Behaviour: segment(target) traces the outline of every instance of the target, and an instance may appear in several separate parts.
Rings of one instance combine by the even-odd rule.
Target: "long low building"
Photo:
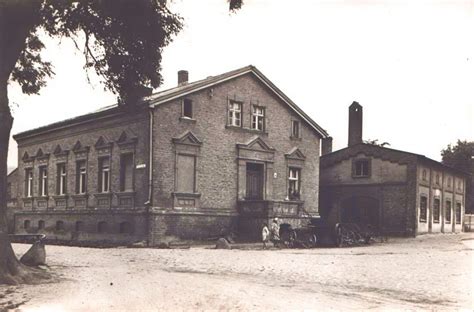
[[[233,231],[245,236],[258,237],[261,223],[276,216],[296,226],[308,217],[318,217],[319,163],[320,142],[329,135],[255,67],[249,66],[189,84],[187,71],[179,71],[177,87],[148,96],[136,104],[107,107],[96,112],[14,135],[18,145],[18,169],[16,173],[16,203],[14,215],[14,233],[43,233],[52,239],[69,241],[127,243],[144,239],[152,246],[168,235],[198,239]]]

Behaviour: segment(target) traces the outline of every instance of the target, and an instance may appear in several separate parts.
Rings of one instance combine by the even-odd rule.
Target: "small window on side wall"
[[[359,178],[368,177],[370,176],[370,161],[367,159],[358,159],[353,162],[353,177]]]
[[[291,137],[294,138],[300,138],[300,125],[299,121],[295,120],[292,120],[291,129]]]
[[[433,202],[433,223],[439,223],[440,221],[440,200],[439,198],[435,198]]]
[[[183,100],[182,113],[182,117],[192,119],[193,117],[193,103],[191,99],[185,99]]]
[[[455,223],[457,224],[461,224],[461,212],[462,208],[461,203],[457,202],[459,203],[456,203],[455,214]]]
[[[421,196],[420,197],[420,207],[419,222],[422,223],[426,223],[427,221],[427,197],[423,195]]]

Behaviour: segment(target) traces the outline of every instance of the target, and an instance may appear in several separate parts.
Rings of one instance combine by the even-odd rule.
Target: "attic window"
[[[183,101],[182,116],[186,118],[192,119],[193,117],[193,113],[192,100],[190,99],[184,99]]]
[[[295,120],[292,120],[291,131],[291,137],[294,138],[300,138],[300,125],[299,121]]]
[[[358,159],[353,162],[353,177],[359,178],[364,177],[369,177],[370,175],[370,161],[367,159]]]

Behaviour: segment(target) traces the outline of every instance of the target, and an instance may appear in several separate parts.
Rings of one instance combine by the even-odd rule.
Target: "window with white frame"
[[[234,126],[241,127],[242,123],[242,103],[230,100],[228,106],[229,104],[228,111],[228,124],[232,126]]]
[[[294,168],[290,167],[289,169],[288,184],[288,198],[291,200],[299,199],[300,197],[301,176],[301,169],[297,168]]]
[[[110,161],[108,157],[102,157],[104,158],[99,158],[99,170],[98,189],[99,193],[105,193],[109,192],[110,188]]]
[[[265,108],[263,107],[258,106],[254,105],[253,107],[252,105],[252,121],[251,128],[255,130],[264,131]]]
[[[87,190],[87,173],[86,162],[85,160],[81,160],[76,163],[76,193],[79,194],[85,194]]]
[[[32,168],[29,168],[25,170],[25,196],[28,197],[32,197],[33,195],[33,172]]]
[[[57,165],[57,186],[56,191],[57,195],[64,195],[66,194],[67,176],[66,169],[66,165],[65,163],[61,163]]]
[[[48,192],[48,176],[47,167],[45,166],[41,166],[39,169],[39,196],[47,196]]]
[[[357,159],[359,160],[355,160],[353,166],[353,177],[369,177],[370,175],[370,163],[368,159]]]

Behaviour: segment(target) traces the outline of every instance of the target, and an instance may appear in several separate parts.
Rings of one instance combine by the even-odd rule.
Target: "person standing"
[[[280,226],[278,222],[278,218],[274,218],[271,227],[271,239],[274,245],[277,246],[277,245],[280,241],[280,236],[279,234]]]
[[[267,244],[269,240],[270,236],[270,232],[266,223],[263,223],[262,234],[263,249],[265,249],[267,248]]]

